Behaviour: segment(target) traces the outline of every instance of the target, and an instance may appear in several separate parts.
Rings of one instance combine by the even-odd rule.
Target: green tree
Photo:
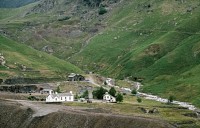
[[[81,97],[84,98],[88,98],[89,93],[88,90],[86,90]]]
[[[108,93],[113,96],[115,97],[116,93],[116,91],[114,87],[111,87],[111,88]]]
[[[77,93],[76,93],[74,97],[76,99],[80,98],[79,97]]]
[[[139,96],[137,99],[138,104],[139,103],[143,102],[142,101],[142,100]]]
[[[131,93],[134,95],[138,94],[137,93],[137,92],[134,88]]]
[[[175,97],[171,95],[170,95],[168,99],[168,103],[172,103],[175,99]]]
[[[56,90],[57,93],[61,93],[59,85]]]
[[[119,93],[118,93],[116,97],[116,101],[119,102],[123,102],[123,95]]]
[[[92,92],[94,97],[98,99],[103,99],[103,95],[107,92],[109,92],[107,90],[102,87],[101,87],[97,89]]]
[[[107,13],[107,11],[105,7],[100,7],[99,11],[99,15],[103,15],[103,14]]]

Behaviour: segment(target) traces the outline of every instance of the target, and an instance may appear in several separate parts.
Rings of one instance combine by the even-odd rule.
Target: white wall
[[[59,102],[70,101],[74,101],[74,96],[64,96],[57,98],[59,97],[52,98],[50,94],[46,99],[46,102]]]

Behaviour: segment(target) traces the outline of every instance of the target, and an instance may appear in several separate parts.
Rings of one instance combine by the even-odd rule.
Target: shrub
[[[170,95],[168,99],[168,103],[172,103],[175,99],[175,97],[171,95]]]
[[[134,88],[131,93],[134,95],[138,94],[137,93],[137,92]]]
[[[103,14],[107,13],[107,11],[105,7],[100,7],[99,11],[99,15],[103,15]]]
[[[36,100],[36,101],[40,100],[34,96],[29,96],[28,99],[32,101]]]
[[[72,17],[66,16],[64,17],[62,17],[57,20],[59,21],[63,21],[68,20]]]
[[[59,85],[56,90],[57,93],[61,93]]]
[[[123,95],[119,93],[118,93],[116,97],[116,101],[119,102],[123,102]]]
[[[143,102],[142,101],[142,100],[139,96],[137,99],[138,104],[139,103]]]
[[[111,87],[111,88],[108,93],[113,96],[115,97],[116,93],[116,91],[114,87]]]
[[[84,98],[86,98],[87,99],[89,94],[88,90],[86,90],[81,97]]]

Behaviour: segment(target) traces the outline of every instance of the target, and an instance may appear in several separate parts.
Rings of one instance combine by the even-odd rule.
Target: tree
[[[168,99],[168,103],[172,103],[175,99],[175,97],[171,95],[170,95]]]
[[[107,92],[109,92],[107,90],[102,87],[98,88],[97,90],[95,90],[92,92],[94,97],[98,99],[103,99],[103,95]]]
[[[76,95],[73,97],[77,100],[79,97],[77,93],[76,92]]]
[[[57,93],[61,93],[59,85],[56,90]]]
[[[119,102],[123,102],[123,95],[119,93],[118,93],[116,97],[116,101]]]
[[[134,95],[138,94],[137,93],[137,92],[134,88],[131,93]]]
[[[81,97],[84,98],[88,98],[89,94],[88,90],[86,90]]]
[[[116,91],[114,87],[111,87],[111,88],[108,93],[113,96],[115,97],[116,93]]]
[[[138,104],[139,103],[143,102],[142,101],[142,100],[139,96],[137,99]]]
[[[103,14],[107,13],[107,11],[105,7],[100,7],[99,11],[99,15],[103,15]]]

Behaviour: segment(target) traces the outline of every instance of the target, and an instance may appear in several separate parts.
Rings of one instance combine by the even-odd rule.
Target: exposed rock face
[[[32,12],[37,13],[45,12],[51,10],[54,6],[58,4],[58,0],[44,0],[40,2],[41,3],[36,6],[29,12],[27,13],[34,13]]]
[[[57,111],[59,112],[54,112],[44,116],[35,117],[35,115],[33,118],[34,111],[31,109],[27,107],[23,106],[18,103],[9,101],[6,101],[0,100],[0,121],[1,127],[8,128],[14,127],[23,128],[29,127],[30,128],[41,128],[45,127],[52,128],[58,127],[56,128],[65,128],[63,127],[70,128],[101,128],[105,127],[112,128],[162,128],[172,128],[174,127],[170,125],[161,121],[147,118],[118,115],[106,114],[90,112],[76,111],[70,111],[66,108],[65,112],[64,110]]]
[[[42,50],[42,51],[46,52],[50,54],[54,52],[53,48],[50,46],[47,45],[43,47]]]

